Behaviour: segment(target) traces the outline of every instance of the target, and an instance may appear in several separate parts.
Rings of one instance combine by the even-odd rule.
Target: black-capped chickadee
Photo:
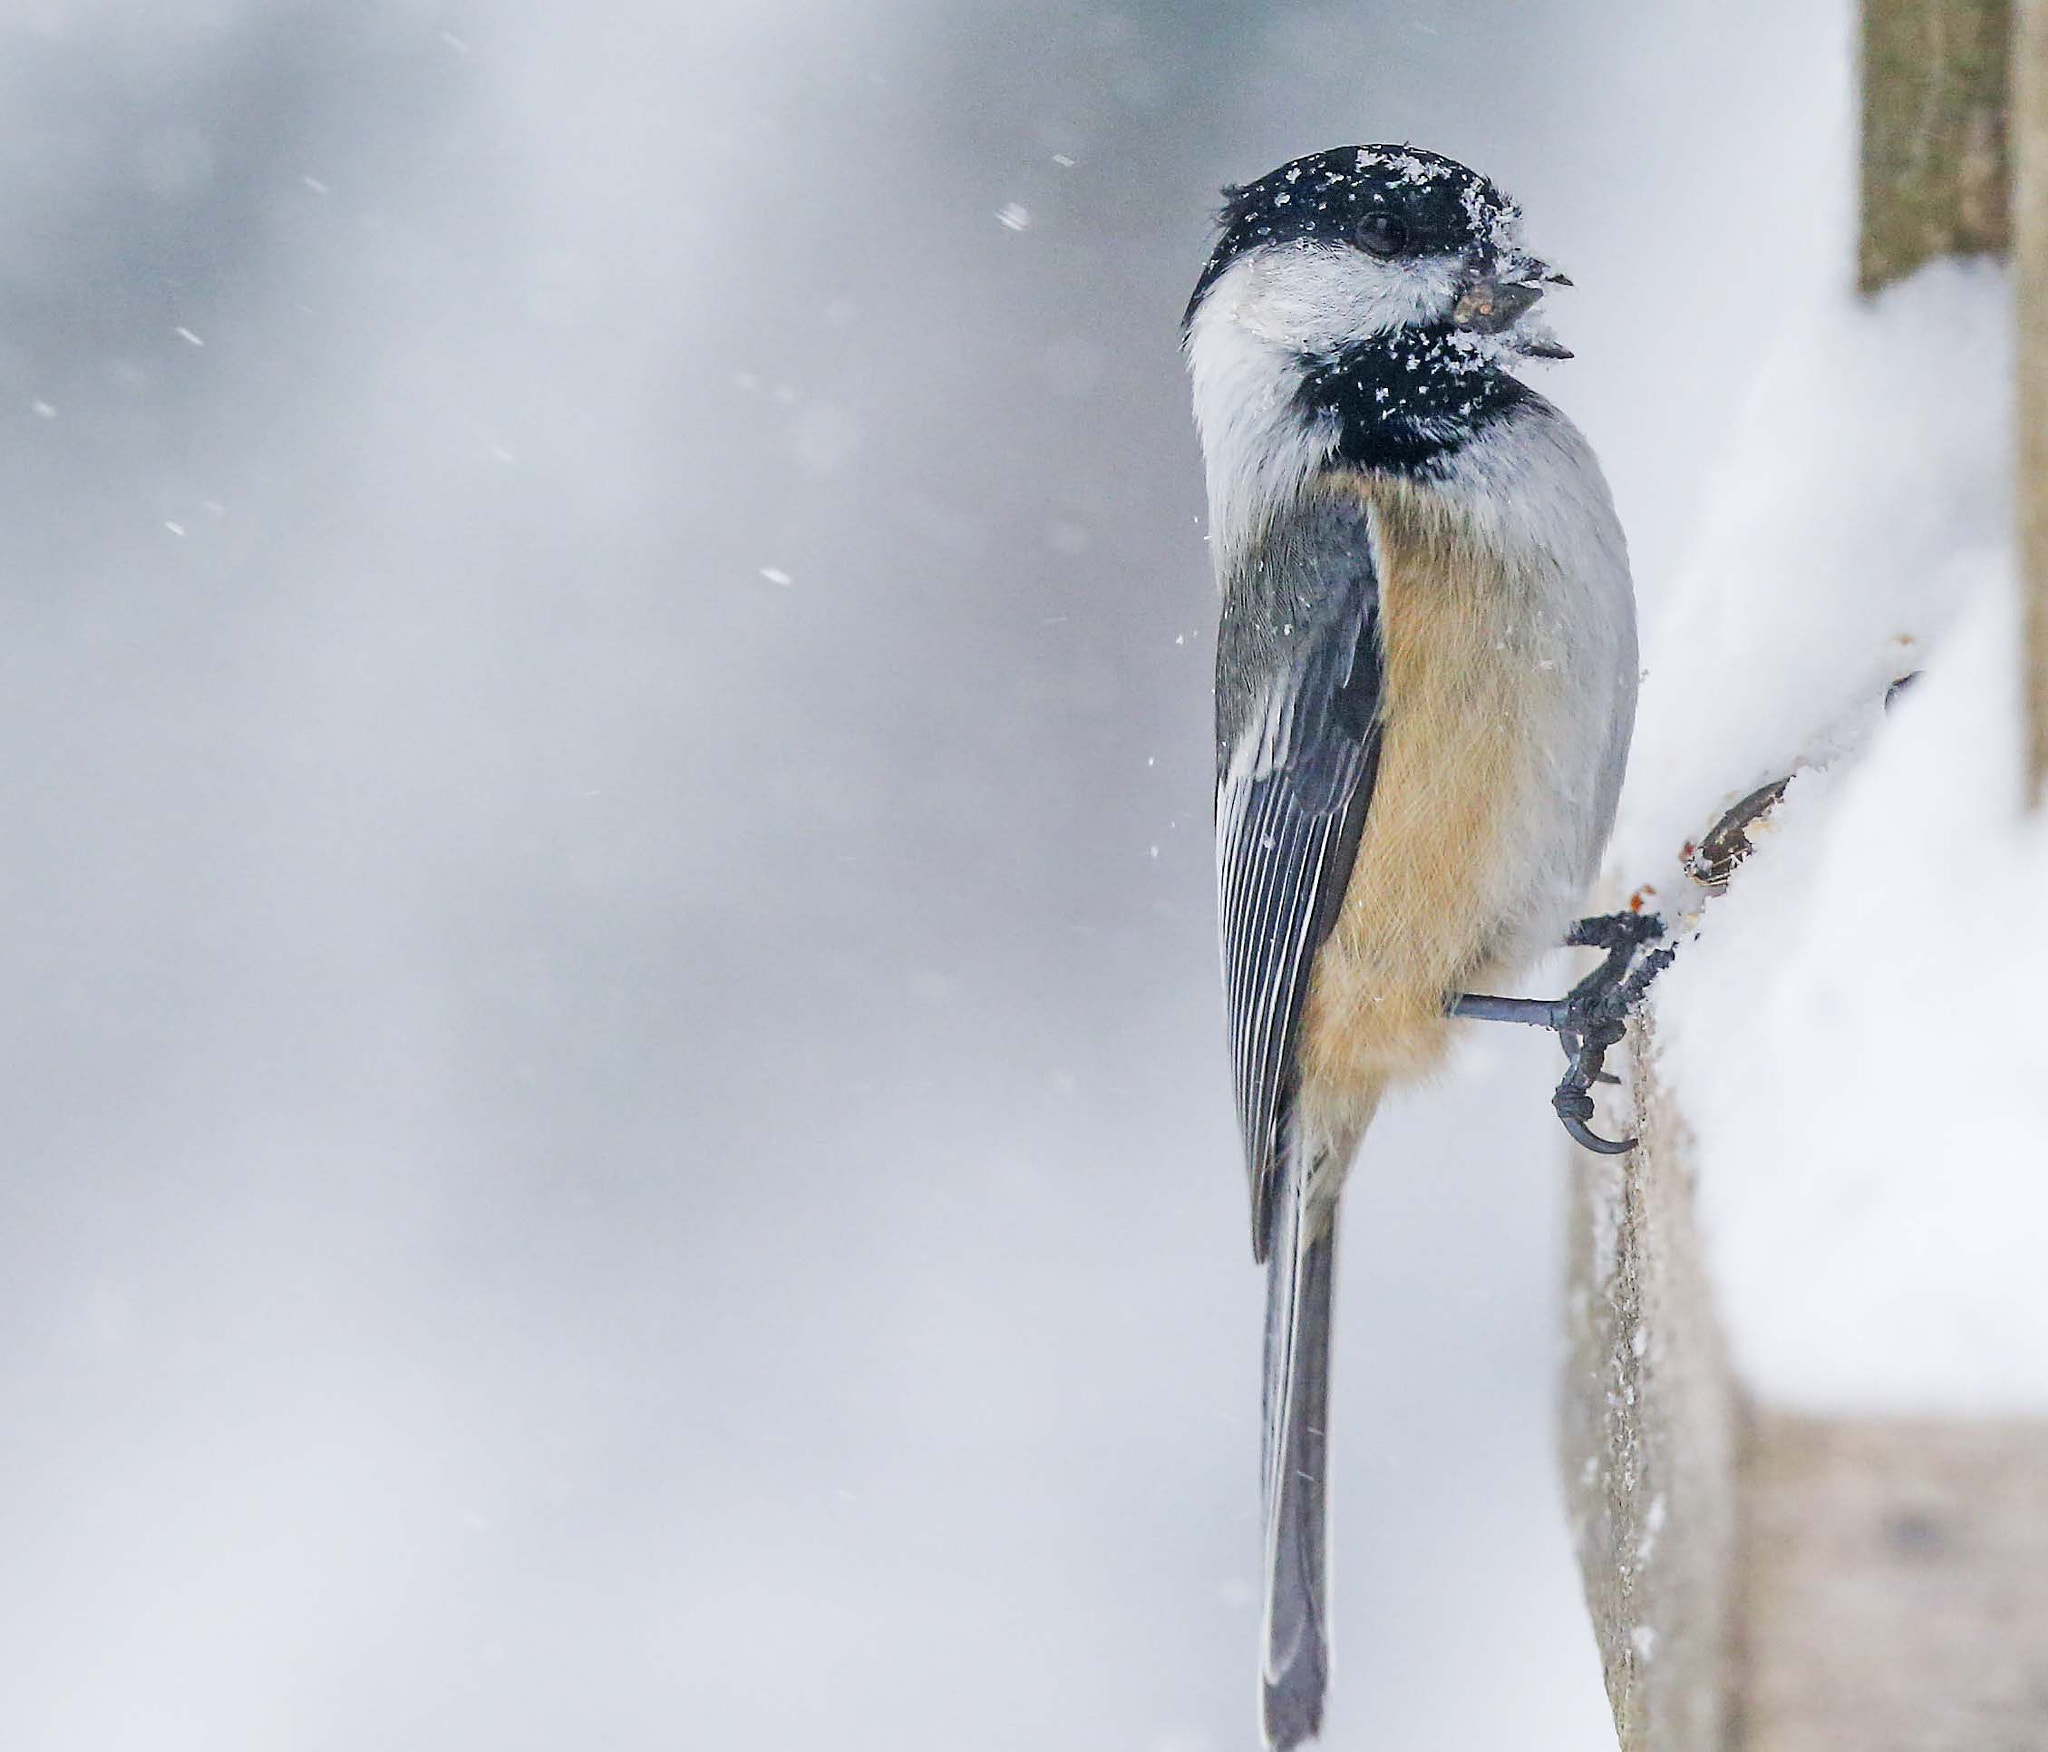
[[[1251,1183],[1254,1254],[1268,1265],[1264,1411],[1265,1587],[1261,1659],[1262,1726],[1270,1747],[1292,1748],[1319,1731],[1329,1656],[1324,1538],[1325,1437],[1337,1205],[1348,1166],[1384,1092],[1440,1062],[1462,994],[1496,988],[1564,939],[1610,834],[1632,729],[1638,676],[1634,602],[1624,540],[1597,460],[1570,420],[1511,373],[1522,359],[1570,357],[1531,313],[1546,285],[1568,282],[1520,246],[1518,209],[1486,179],[1442,155],[1384,144],[1326,150],[1227,192],[1221,234],[1187,308],[1184,341],[1206,466],[1212,552],[1222,600],[1217,662],[1217,840],[1223,962],[1237,1101]],[[1473,999],[1471,1013],[1548,1022],[1571,1039],[1584,1014],[1522,1000]]]

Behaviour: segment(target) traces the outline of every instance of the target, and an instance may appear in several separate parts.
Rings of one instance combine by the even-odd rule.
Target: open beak
[[[1507,329],[1537,303],[1544,294],[1541,285],[1487,278],[1476,281],[1466,287],[1453,308],[1452,319],[1456,326],[1484,334],[1495,334]]]
[[[1509,271],[1476,278],[1466,285],[1452,311],[1453,324],[1478,334],[1495,335],[1510,329],[1539,302],[1547,285],[1571,286],[1569,278],[1545,263],[1530,257],[1521,257],[1508,264]],[[1571,353],[1546,336],[1530,336],[1524,350],[1540,357],[1569,358]]]

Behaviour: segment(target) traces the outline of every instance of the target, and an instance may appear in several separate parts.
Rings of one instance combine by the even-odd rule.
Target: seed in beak
[[[1490,280],[1478,281],[1466,289],[1453,308],[1452,319],[1457,326],[1484,334],[1498,333],[1510,326],[1539,301],[1543,295],[1540,286]]]

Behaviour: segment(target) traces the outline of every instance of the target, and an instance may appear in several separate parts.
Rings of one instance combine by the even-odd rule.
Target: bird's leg
[[[1480,994],[1463,994],[1452,998],[1451,1014],[1469,1019],[1519,1023],[1554,1030],[1564,1027],[1566,1001],[1502,997]]]
[[[1556,1030],[1567,1059],[1567,1071],[1554,1092],[1551,1102],[1569,1136],[1595,1153],[1616,1154],[1633,1148],[1637,1140],[1610,1140],[1599,1137],[1589,1126],[1594,1110],[1589,1090],[1596,1081],[1614,1081],[1603,1071],[1605,1053],[1624,1036],[1628,1013],[1675,954],[1669,947],[1655,948],[1637,960],[1638,951],[1664,934],[1662,920],[1651,913],[1622,913],[1579,920],[1567,935],[1567,945],[1603,949],[1602,963],[1557,1001],[1464,994],[1453,997],[1449,1007],[1452,1015],[1471,1019],[1517,1022]]]

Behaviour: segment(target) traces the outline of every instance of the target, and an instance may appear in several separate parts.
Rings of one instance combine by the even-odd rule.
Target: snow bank
[[[1865,305],[1842,290],[1816,294],[1768,349],[1728,461],[1705,491],[1705,516],[1688,565],[1673,581],[1645,580],[1644,687],[1628,790],[1615,840],[1614,866],[1631,884],[1649,881],[1669,900],[1681,850],[1738,797],[1797,766],[1839,759],[1869,738],[1890,681],[1922,667],[1987,558],[2010,552],[2010,303],[2002,270],[1992,264],[1941,262]]]
[[[2048,1035],[2033,1011],[2048,981],[2040,902],[2048,892],[2048,835],[2019,816],[2017,618],[2010,553],[2009,296],[1997,267],[1943,262],[1866,306],[1841,293],[1813,296],[1766,356],[1729,465],[1705,492],[1705,524],[1684,574],[1650,595],[1642,721],[1613,859],[1614,878],[1696,932],[1655,994],[1662,1073],[1694,1135],[1698,1212],[1713,1288],[1739,1377],[1767,1401],[1809,1410],[1900,1412],[2048,1411],[2048,1151]],[[1711,899],[1681,872],[1680,853],[1737,797],[1787,772],[1796,775],[1725,896]],[[1915,669],[1924,676],[1886,711],[1888,684]]]

